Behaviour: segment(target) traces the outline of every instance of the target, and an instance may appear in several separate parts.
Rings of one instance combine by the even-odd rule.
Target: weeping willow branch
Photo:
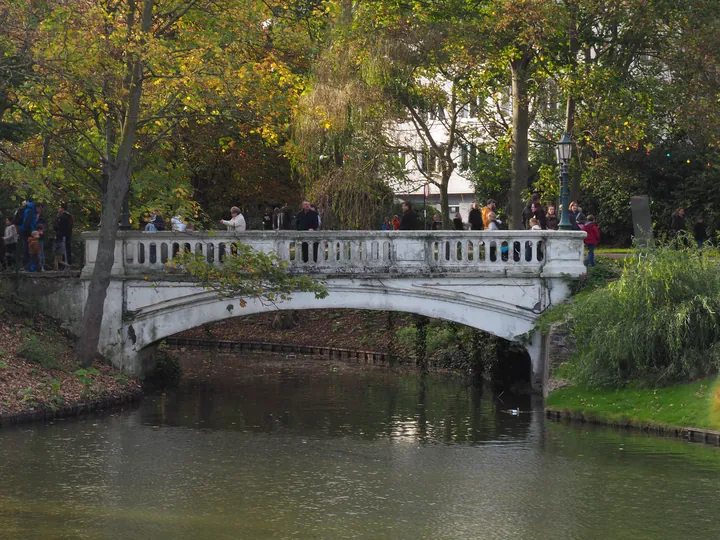
[[[241,307],[246,307],[248,300],[256,299],[265,305],[291,300],[292,293],[303,292],[313,292],[316,299],[325,298],[328,294],[324,284],[305,275],[292,275],[287,270],[287,263],[279,258],[278,253],[266,253],[258,251],[247,245],[237,242],[225,246],[225,252],[217,255],[222,261],[221,265],[210,262],[204,256],[194,254],[188,251],[179,253],[167,266],[169,271],[177,271],[192,277],[204,289],[215,293],[219,298],[238,299]]]

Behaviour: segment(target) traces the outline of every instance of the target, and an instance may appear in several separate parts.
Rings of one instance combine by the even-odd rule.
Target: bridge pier
[[[544,346],[545,339],[542,332],[536,331],[532,333],[530,341],[525,347],[531,359],[531,384],[534,391],[540,393],[544,393],[546,387],[547,379],[546,360]]]

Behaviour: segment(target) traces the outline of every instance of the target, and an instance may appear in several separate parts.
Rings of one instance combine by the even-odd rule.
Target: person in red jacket
[[[585,261],[585,266],[595,266],[594,251],[596,246],[600,240],[600,235],[599,230],[595,222],[595,217],[592,215],[587,216],[585,225],[583,230],[585,231],[587,235],[584,241],[588,248],[588,255]]]

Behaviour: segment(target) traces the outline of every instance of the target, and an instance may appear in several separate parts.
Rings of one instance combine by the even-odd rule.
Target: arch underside
[[[450,290],[434,284],[400,287],[389,287],[382,284],[330,283],[327,287],[329,294],[325,299],[316,299],[312,293],[295,293],[290,300],[278,304],[264,303],[258,300],[251,300],[242,308],[237,299],[223,299],[212,293],[195,288],[178,297],[160,301],[134,311],[131,318],[124,323],[122,332],[125,350],[137,352],[167,337],[202,325],[254,314],[290,310],[329,309],[361,309],[412,313],[463,324],[511,340],[531,331],[538,316],[537,308],[538,296],[543,293],[540,284],[527,284],[521,295],[508,293],[495,298],[467,293],[460,285]]]

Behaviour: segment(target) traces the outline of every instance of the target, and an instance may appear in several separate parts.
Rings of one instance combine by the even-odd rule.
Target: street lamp
[[[557,161],[560,166],[561,194],[561,205],[562,209],[561,218],[559,225],[559,230],[572,230],[573,228],[569,219],[569,189],[568,185],[569,165],[572,154],[573,143],[568,133],[564,133],[556,148]]]

